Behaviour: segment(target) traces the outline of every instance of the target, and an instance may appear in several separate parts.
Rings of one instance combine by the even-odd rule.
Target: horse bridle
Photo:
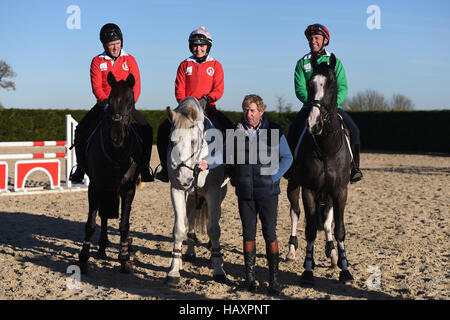
[[[330,120],[330,115],[331,113],[317,100],[313,100],[310,104],[310,108],[315,107],[319,108],[320,116],[322,119],[324,124],[324,128],[325,128],[325,124],[329,124],[331,119]],[[325,156],[324,152],[321,149],[317,142],[314,134],[311,134],[316,150],[321,158],[323,159],[330,158],[336,154],[340,151],[344,143],[343,139],[341,139],[341,144],[337,151],[330,155]],[[345,128],[341,127],[340,128],[330,131],[328,131],[328,134],[332,134],[339,131],[343,132]],[[341,136],[344,137],[344,135]]]
[[[176,170],[181,169],[179,168],[184,167],[192,171],[193,171],[194,182],[192,186],[191,187],[197,188],[198,176],[200,172],[200,170],[198,167],[198,161],[194,160],[201,154],[203,143],[201,143],[199,148],[197,149],[199,150],[194,150],[192,153],[186,160],[182,161],[177,165]],[[202,142],[203,140],[203,132],[200,130],[198,130],[198,141]],[[193,159],[194,165],[193,167],[189,166],[185,163],[192,159]],[[194,127],[196,126],[194,123]],[[172,131],[173,133],[173,129],[172,127]]]

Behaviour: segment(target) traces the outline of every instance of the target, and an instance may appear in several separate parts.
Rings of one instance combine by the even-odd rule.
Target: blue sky
[[[317,1],[283,0],[274,1],[224,0],[191,1],[173,0],[83,1],[79,0],[31,1],[16,0],[0,2],[0,59],[10,64],[16,73],[16,91],[0,90],[0,101],[6,108],[59,108],[88,109],[96,102],[90,86],[89,69],[92,58],[103,51],[99,38],[99,30],[104,23],[113,22],[120,26],[124,35],[124,49],[136,57],[141,72],[142,90],[137,109],[162,109],[169,105],[175,107],[174,84],[177,67],[181,61],[190,55],[186,38],[192,30],[204,24],[214,37],[211,55],[222,63],[225,75],[225,93],[217,105],[222,110],[239,110],[243,98],[246,94],[255,93],[262,96],[269,110],[275,110],[276,96],[282,96],[298,110],[301,104],[294,95],[293,76],[295,64],[309,49],[303,32],[308,24],[319,22],[327,26],[331,34],[331,42],[327,48],[342,60],[347,75],[350,97],[361,90],[374,89],[389,98],[397,92],[412,99],[417,110],[450,109],[450,2],[433,0],[425,1]],[[381,19],[380,29],[369,30],[366,23],[371,14],[365,11],[371,4],[380,7]],[[65,24],[70,15],[66,11],[71,4],[80,7],[80,29],[69,30]]]

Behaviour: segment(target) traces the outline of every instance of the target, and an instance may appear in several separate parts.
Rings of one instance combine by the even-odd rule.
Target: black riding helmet
[[[121,45],[123,48],[123,37],[122,33],[120,29],[117,25],[112,23],[108,23],[103,26],[100,31],[100,39],[101,41],[104,45],[109,42],[117,40],[121,40]]]

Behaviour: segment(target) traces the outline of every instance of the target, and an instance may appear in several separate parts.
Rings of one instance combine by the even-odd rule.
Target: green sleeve
[[[338,89],[337,99],[338,107],[341,108],[343,107],[341,105],[345,99],[347,98],[348,92],[348,86],[345,72],[342,64],[340,60],[336,59],[335,73],[336,73]]]
[[[307,85],[303,69],[302,60],[298,60],[295,70],[294,77],[294,81],[295,93],[298,99],[304,104],[306,104],[308,99],[308,94]]]

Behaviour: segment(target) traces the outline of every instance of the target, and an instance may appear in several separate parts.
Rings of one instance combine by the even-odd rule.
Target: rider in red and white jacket
[[[199,100],[205,96],[208,101],[206,105],[206,109],[215,108],[215,102],[222,97],[224,90],[224,75],[222,65],[215,59],[208,55],[203,63],[198,63],[196,57],[192,56],[181,62],[178,69],[175,84],[175,94],[177,102],[181,102],[185,97],[190,96],[194,97]]]
[[[222,97],[224,90],[224,74],[222,66],[219,61],[208,55],[212,45],[212,36],[203,26],[191,32],[188,41],[190,50],[193,55],[181,62],[178,68],[175,83],[175,96],[178,103],[188,96],[195,97],[204,108],[204,113],[214,125],[218,129],[222,131],[233,128],[233,124],[223,113],[216,109],[215,102]],[[168,181],[167,168],[167,151],[171,124],[167,119],[158,127],[157,145],[162,169],[156,176],[157,179],[166,182]]]
[[[94,94],[97,99],[97,102],[101,102],[108,98],[111,89],[107,81],[107,76],[109,72],[112,72],[117,81],[125,80],[131,72],[135,79],[134,91],[135,99],[135,104],[138,101],[140,93],[141,87],[140,74],[138,66],[134,57],[121,49],[120,54],[116,59],[111,58],[106,52],[106,51],[92,59],[90,71],[91,83],[92,89]]]
[[[101,28],[100,35],[100,39],[103,45],[105,51],[92,59],[90,71],[92,89],[97,101],[96,105],[87,113],[79,123],[75,131],[75,148],[77,160],[77,170],[68,178],[74,183],[81,183],[87,169],[85,158],[85,152],[88,138],[103,117],[104,111],[108,104],[108,100],[111,89],[107,81],[108,73],[112,72],[117,81],[126,80],[129,74],[133,74],[135,79],[134,92],[135,103],[138,101],[141,88],[140,74],[138,66],[134,57],[123,50],[123,37],[120,29],[116,24],[108,23]],[[142,181],[152,181],[154,177],[150,173],[150,169],[149,165],[151,154],[153,138],[153,130],[141,113],[135,109],[132,110],[132,122],[136,130],[143,140],[143,166],[139,168]]]

